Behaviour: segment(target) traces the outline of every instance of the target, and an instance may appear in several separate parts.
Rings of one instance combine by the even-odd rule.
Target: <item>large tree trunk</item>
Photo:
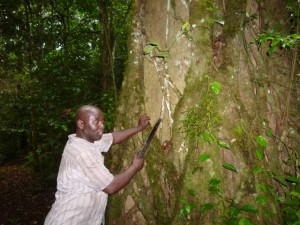
[[[110,197],[107,213],[107,224],[227,224],[234,224],[238,221],[250,221],[254,224],[283,224],[276,196],[285,192],[280,184],[273,179],[288,173],[294,176],[298,174],[297,159],[299,147],[299,81],[295,82],[298,69],[295,63],[296,54],[278,51],[271,57],[267,56],[264,48],[259,50],[255,44],[251,44],[262,29],[266,30],[285,17],[285,2],[280,0],[264,1],[249,0],[245,1],[228,0],[224,1],[178,1],[139,0],[135,2],[135,10],[130,47],[131,51],[124,81],[116,125],[116,129],[121,129],[135,125],[138,115],[144,111],[152,118],[151,125],[161,116],[163,121],[147,155],[145,167],[123,191]],[[117,173],[127,168],[131,161],[132,155],[139,150],[146,135],[146,130],[123,145],[113,149],[108,156],[112,172]],[[144,55],[144,48],[150,41],[159,44],[151,53]],[[282,163],[289,161],[289,165]]]

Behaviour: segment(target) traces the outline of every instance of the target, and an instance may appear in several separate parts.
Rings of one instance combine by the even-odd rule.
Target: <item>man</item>
[[[104,119],[103,114],[99,108],[91,105],[85,105],[78,109],[75,120],[76,124],[76,134],[69,135],[69,139],[65,147],[62,157],[57,179],[57,191],[55,195],[56,199],[45,221],[44,225],[97,225],[104,224],[104,216],[108,195],[117,192],[126,186],[138,171],[142,170],[144,163],[144,159],[140,158],[135,155],[131,166],[122,173],[115,175],[111,174],[108,169],[104,166],[104,158],[101,152],[107,152],[112,144],[117,144],[127,139],[137,133],[145,129],[149,123],[150,118],[146,115],[142,115],[139,120],[138,126],[133,128],[122,131],[103,134],[104,128]]]

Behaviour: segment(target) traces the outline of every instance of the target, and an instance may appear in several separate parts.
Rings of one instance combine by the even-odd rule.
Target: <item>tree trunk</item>
[[[31,1],[25,0],[24,3],[25,10],[26,26],[28,44],[27,48],[28,60],[27,68],[28,66],[28,74],[32,75],[34,66],[33,63],[33,51],[34,45],[32,39],[32,26],[31,28],[32,20],[32,14],[30,2]],[[29,102],[30,108],[29,106],[30,112],[29,111],[30,117],[30,134],[28,134],[30,142],[30,150],[32,154],[32,163],[34,168],[37,169],[39,165],[39,159],[37,151],[37,126],[35,121],[34,114],[33,106],[32,102]],[[30,96],[34,95],[35,89],[34,85],[30,83],[29,90],[29,94]]]
[[[244,224],[248,221],[254,224],[283,224],[279,205],[275,199],[286,191],[276,180],[281,176],[288,174],[295,176],[299,175],[299,168],[297,164],[298,151],[300,147],[299,128],[299,82],[295,75],[300,71],[295,62],[297,55],[281,50],[269,57],[264,46],[259,50],[252,42],[261,31],[270,29],[276,25],[281,25],[282,30],[286,29],[282,21],[286,17],[285,2],[279,0],[265,1],[237,1],[233,0],[219,1],[152,1],[140,0],[135,2],[135,15],[132,25],[129,60],[123,84],[121,98],[115,129],[121,129],[135,125],[138,115],[144,111],[151,116],[151,126],[161,116],[163,120],[147,154],[145,167],[124,190],[110,197],[107,212],[107,224],[206,224]],[[112,172],[117,173],[127,168],[134,153],[138,151],[148,132],[146,130],[126,143],[111,150],[107,158]],[[144,52],[145,46],[152,47],[153,51]]]
[[[116,89],[114,72],[113,68],[114,64],[113,51],[114,46],[113,45],[114,42],[111,28],[110,15],[109,17],[108,7],[111,3],[108,1],[99,0],[100,18],[100,20],[102,24],[102,42],[101,57],[100,55],[101,61],[101,78],[100,83],[102,91],[103,90],[114,90],[116,95]]]

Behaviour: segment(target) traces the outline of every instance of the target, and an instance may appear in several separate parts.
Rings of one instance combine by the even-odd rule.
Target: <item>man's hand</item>
[[[144,130],[147,126],[149,123],[150,119],[151,118],[146,115],[146,114],[142,114],[139,119],[138,126],[141,130]]]
[[[138,158],[137,154],[136,153],[133,159],[132,164],[127,170],[126,170],[122,173],[115,175],[111,183],[106,187],[102,190],[102,191],[108,194],[112,194],[119,191],[120,190],[126,186],[134,176],[134,175],[142,169],[144,165],[144,158]]]
[[[138,125],[135,127],[131,128],[121,131],[116,131],[112,132],[113,138],[113,144],[117,144],[122,142],[122,141],[126,140],[135,134],[145,129],[149,123],[150,119],[146,114],[142,114],[139,119]]]
[[[139,158],[137,154],[135,154],[132,162],[132,167],[134,167],[136,171],[137,172],[141,170],[143,168],[144,164],[144,158],[142,157],[143,158]]]

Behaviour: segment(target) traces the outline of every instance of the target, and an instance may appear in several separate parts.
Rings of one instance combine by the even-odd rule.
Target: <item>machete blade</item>
[[[152,139],[153,139],[154,135],[157,130],[162,119],[160,118],[159,118],[151,130],[145,142],[144,143],[142,150],[138,152],[138,156],[139,158],[143,158],[144,157],[147,150],[149,146]]]

